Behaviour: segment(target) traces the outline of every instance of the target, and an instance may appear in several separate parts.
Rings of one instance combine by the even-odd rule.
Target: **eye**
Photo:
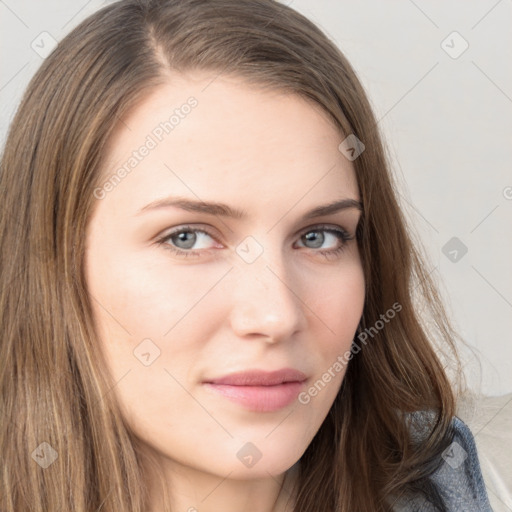
[[[217,242],[214,236],[205,229],[201,229],[189,226],[183,226],[157,240],[158,244],[171,251],[178,256],[190,257],[191,256],[197,257],[212,248],[222,248],[223,246]],[[349,241],[354,239],[355,237],[339,226],[335,227],[329,226],[315,226],[301,233],[299,240],[306,249],[312,249],[314,253],[318,253],[327,258],[335,257],[343,251]]]
[[[188,226],[184,226],[159,239],[157,242],[167,249],[178,255],[187,257],[190,256],[199,256],[200,254],[194,250],[190,250],[197,244],[200,244],[194,248],[197,249],[207,250],[208,240],[206,239],[215,239],[207,230],[195,228]]]
[[[341,227],[323,226],[316,226],[303,233],[300,239],[302,243],[310,244],[308,248],[318,249],[318,248],[323,246],[327,241],[327,246],[332,246],[329,248],[315,251],[328,258],[335,257],[341,253],[346,247],[348,242],[356,238]]]

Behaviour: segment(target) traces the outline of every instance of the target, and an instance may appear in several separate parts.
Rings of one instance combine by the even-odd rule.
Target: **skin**
[[[261,512],[292,510],[297,463],[324,420],[339,390],[345,370],[339,371],[306,405],[296,401],[274,412],[254,412],[205,389],[203,380],[249,369],[275,370],[285,367],[299,369],[309,377],[303,388],[308,390],[351,345],[364,305],[364,277],[356,240],[343,241],[315,226],[339,227],[354,235],[361,212],[354,207],[318,218],[303,220],[305,211],[344,198],[360,199],[353,165],[337,149],[343,138],[319,106],[296,95],[266,90],[235,77],[217,76],[196,72],[178,76],[150,93],[123,119],[109,145],[104,167],[104,183],[144,142],[149,133],[192,95],[199,103],[115,188],[97,200],[88,228],[86,246],[86,276],[100,342],[114,382],[114,392],[132,429],[161,464],[174,510],[186,511]],[[139,212],[146,204],[170,196],[221,202],[246,211],[245,219],[226,218],[169,207]],[[183,225],[209,229],[211,235],[199,233],[193,247],[176,237],[159,244],[158,239]],[[145,366],[133,353],[146,338],[161,352],[151,364]],[[258,448],[262,458],[250,468],[241,462],[236,453],[249,441]],[[153,512],[162,512],[161,495],[148,472]],[[260,249],[262,254],[249,264],[236,250],[241,244],[253,255]],[[186,257],[172,253],[166,246],[199,253]],[[318,251],[342,247],[342,252],[327,257]],[[154,357],[156,348],[146,344],[146,360]],[[250,247],[243,244],[246,237],[252,237]]]

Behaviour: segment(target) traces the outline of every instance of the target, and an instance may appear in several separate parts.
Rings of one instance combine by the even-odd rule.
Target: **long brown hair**
[[[434,470],[449,439],[455,396],[433,343],[454,354],[454,334],[422,255],[413,243],[398,201],[387,158],[367,96],[346,57],[314,24],[288,6],[268,0],[130,0],[113,3],[88,18],[63,39],[33,77],[10,128],[1,163],[0,176],[1,287],[0,304],[0,454],[0,508],[3,512],[118,511],[147,512],[148,494],[140,450],[115,401],[112,382],[99,349],[83,268],[85,233],[94,204],[106,145],[121,117],[175,71],[204,70],[236,75],[256,84],[301,95],[321,105],[340,132],[340,142],[348,135],[356,136],[366,148],[353,162],[364,208],[357,234],[366,280],[366,300],[353,355],[334,405],[301,460],[296,512],[389,511],[395,498],[411,492],[428,492],[428,475]],[[427,434],[413,442],[410,432],[412,411],[430,411]],[[377,323],[390,309],[397,313],[381,327]],[[53,462],[43,469],[36,459]]]

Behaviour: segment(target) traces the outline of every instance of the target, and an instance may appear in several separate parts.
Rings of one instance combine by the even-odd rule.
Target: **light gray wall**
[[[508,0],[451,1],[373,0],[286,0],[289,4],[321,26],[339,46],[353,64],[368,92],[391,153],[401,185],[403,204],[430,258],[429,269],[439,282],[456,326],[468,343],[478,350],[482,364],[481,387],[475,363],[468,364],[468,375],[472,386],[490,394],[503,394],[512,391],[512,225],[512,66],[512,2]],[[3,143],[10,119],[25,87],[52,43],[52,39],[59,40],[84,18],[108,2],[77,0],[28,1],[2,0],[0,4],[0,103],[1,107],[0,138]]]

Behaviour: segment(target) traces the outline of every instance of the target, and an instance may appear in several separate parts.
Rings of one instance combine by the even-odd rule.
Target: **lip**
[[[285,368],[275,371],[269,372],[258,370],[252,370],[235,373],[203,382],[206,389],[222,396],[254,412],[271,412],[281,409],[294,402],[308,377],[303,372],[290,368]]]

